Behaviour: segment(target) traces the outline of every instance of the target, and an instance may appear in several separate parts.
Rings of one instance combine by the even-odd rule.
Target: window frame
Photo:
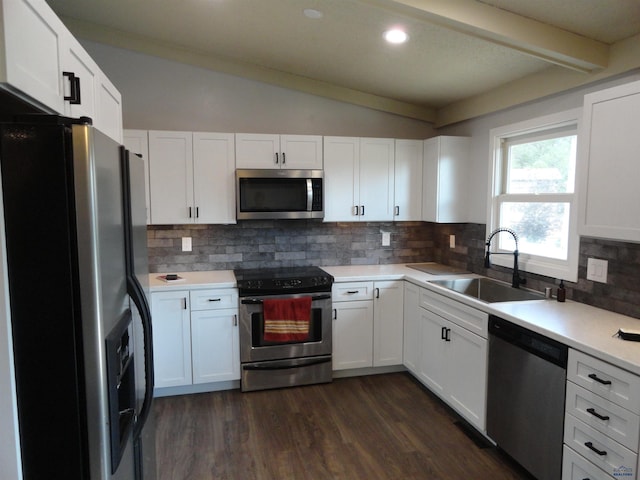
[[[503,227],[499,224],[500,207],[506,197],[521,201],[534,200],[538,199],[542,202],[553,199],[557,201],[569,203],[569,232],[567,242],[568,256],[566,260],[519,252],[519,270],[574,282],[578,280],[579,237],[577,229],[578,209],[578,161],[576,165],[573,193],[537,194],[504,194],[503,190],[506,180],[507,162],[503,160],[503,145],[505,140],[515,137],[542,137],[546,133],[551,134],[559,129],[575,129],[575,134],[579,136],[582,108],[565,111],[491,129],[490,136],[489,180],[486,239],[497,227]],[[491,259],[492,264],[513,268],[513,255],[493,255]],[[511,251],[498,248],[499,240],[497,235],[492,241],[491,251],[505,253]]]

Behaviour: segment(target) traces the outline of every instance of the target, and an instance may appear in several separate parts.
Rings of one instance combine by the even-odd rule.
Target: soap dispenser
[[[560,302],[565,302],[566,296],[566,290],[562,279],[557,290],[557,301]]]

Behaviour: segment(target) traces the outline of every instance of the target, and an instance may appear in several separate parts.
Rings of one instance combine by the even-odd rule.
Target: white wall
[[[640,79],[640,72],[637,71],[616,79],[554,96],[548,98],[467,121],[438,130],[438,134],[472,136],[469,177],[471,177],[469,194],[470,196],[468,221],[474,223],[486,223],[490,157],[489,146],[489,133],[491,129],[550,114],[582,107],[584,94]]]
[[[428,123],[266,84],[97,43],[82,40],[83,45],[123,95],[123,125],[128,129],[146,129],[262,133],[305,134],[407,138],[425,139],[435,135],[434,128]]]

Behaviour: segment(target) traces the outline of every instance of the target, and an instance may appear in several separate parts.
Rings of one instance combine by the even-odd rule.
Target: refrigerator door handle
[[[144,361],[146,382],[145,395],[137,421],[134,427],[134,438],[140,435],[150,411],[153,399],[154,381],[153,356],[152,326],[150,309],[142,287],[135,277],[129,276],[127,280],[128,293],[139,311],[142,320],[144,343]]]

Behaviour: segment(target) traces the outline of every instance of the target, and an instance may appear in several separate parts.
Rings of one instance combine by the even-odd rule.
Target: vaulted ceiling
[[[640,68],[640,0],[208,0],[163,0],[151,2],[132,0],[49,0],[50,5],[75,35],[79,37],[364,106],[431,122],[438,126],[452,123]],[[402,28],[410,37],[402,46],[385,43],[382,33],[392,27]],[[314,18],[305,15],[305,9],[312,9]]]

